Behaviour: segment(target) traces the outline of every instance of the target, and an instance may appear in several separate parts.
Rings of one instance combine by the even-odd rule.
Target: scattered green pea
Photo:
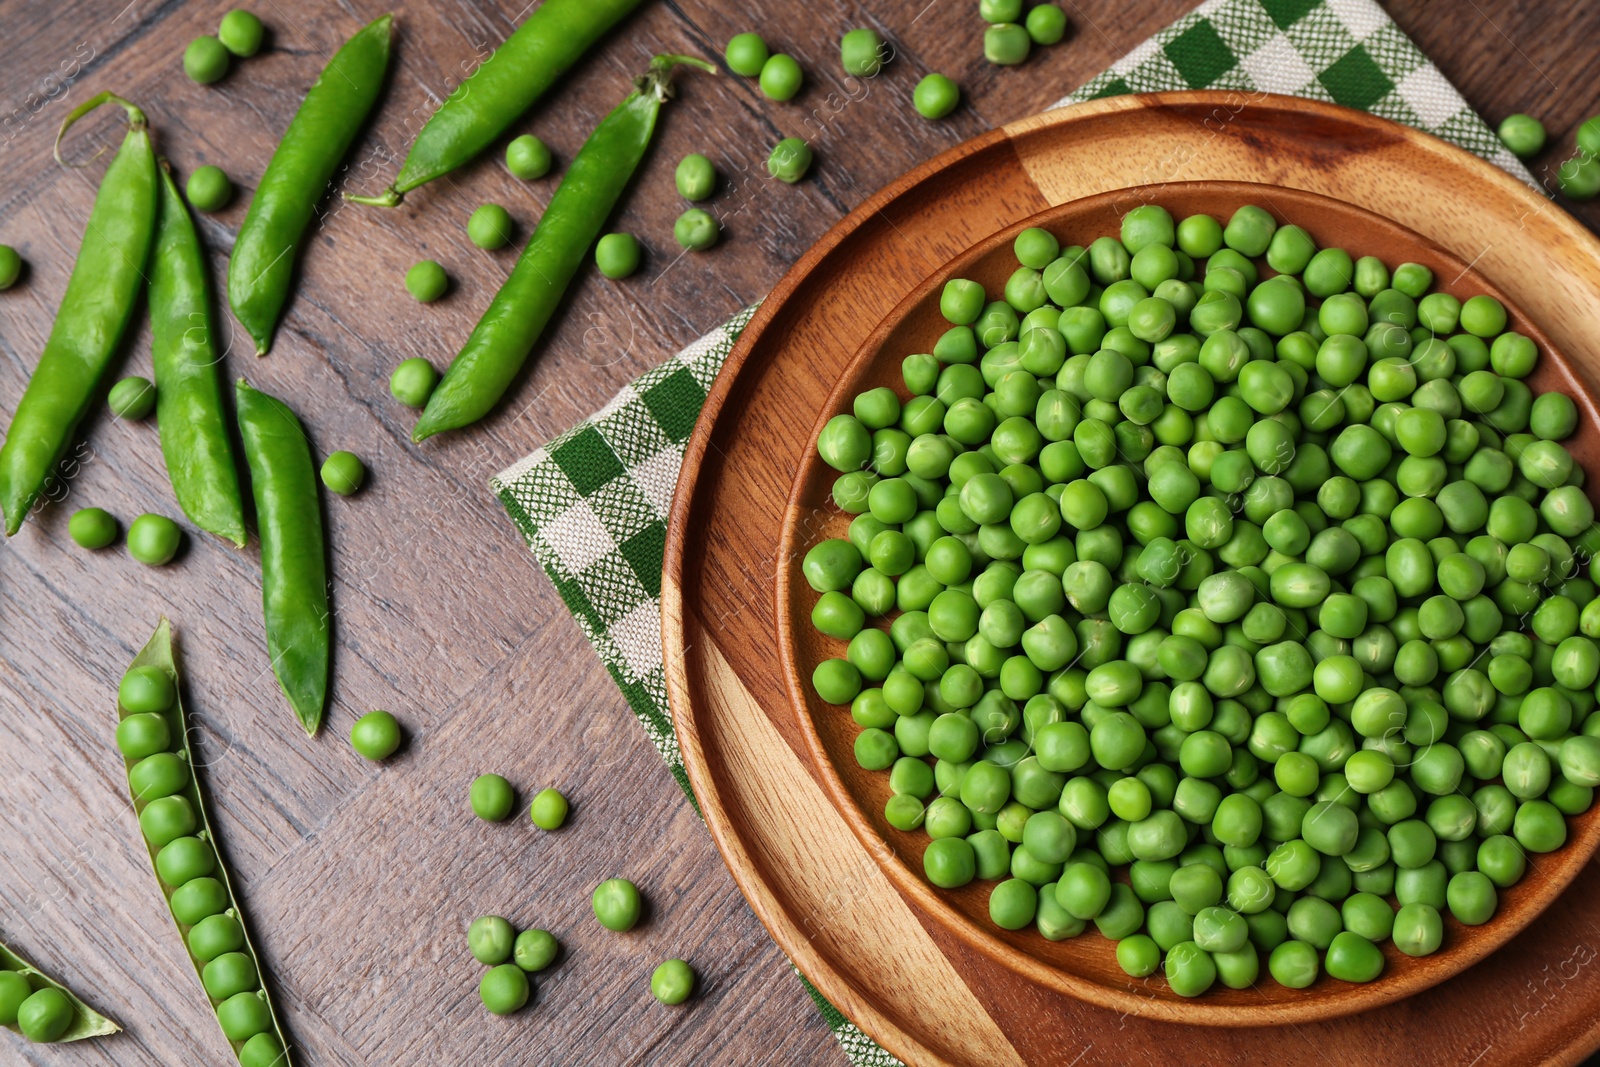
[[[1028,13],[1025,20],[1025,27],[1033,43],[1046,46],[1058,43],[1065,37],[1068,25],[1066,15],[1059,6],[1051,3],[1044,3],[1033,7]]]
[[[1519,113],[1507,116],[1500,124],[1497,131],[1500,140],[1513,154],[1522,159],[1527,159],[1539,153],[1546,144],[1546,131],[1544,126],[1537,118]]]
[[[440,299],[445,293],[448,287],[448,277],[443,267],[434,260],[422,260],[409,267],[405,277],[405,286],[410,295],[420,303],[430,303]]]
[[[149,380],[139,376],[131,376],[118,381],[109,391],[108,404],[114,416],[120,419],[135,421],[145,419],[155,408],[155,388]]]
[[[631,929],[638,923],[643,905],[638,889],[632,882],[622,878],[611,878],[599,884],[592,895],[592,908],[596,919],[606,928],[615,932],[625,932]]]
[[[347,451],[337,451],[332,453],[325,459],[320,472],[323,483],[329,490],[342,496],[348,496],[357,492],[365,480],[366,470],[360,458]]]
[[[777,101],[788,101],[798,94],[803,84],[804,74],[797,60],[787,54],[779,53],[766,58],[759,73],[759,84],[764,96]]]
[[[479,818],[489,822],[501,822],[509,816],[515,804],[514,789],[505,778],[497,774],[489,773],[479,776],[472,782],[469,797],[472,810]]]
[[[259,18],[250,12],[236,8],[226,13],[220,21],[217,38],[232,55],[242,58],[251,57],[258,53],[263,42],[264,28]]]
[[[743,77],[756,77],[760,75],[769,57],[768,46],[758,34],[751,32],[737,34],[729,40],[725,49],[725,59],[730,69]]]
[[[181,543],[181,529],[170,519],[156,514],[142,514],[134,519],[127,531],[127,548],[130,555],[137,561],[153,566],[160,566],[172,561]]]
[[[872,28],[857,28],[848,31],[842,36],[840,45],[842,66],[847,74],[860,78],[877,76],[886,60],[891,53],[881,35]]]
[[[400,362],[391,374],[390,385],[391,394],[404,405],[417,409],[424,407],[439,379],[438,371],[427,360],[420,358],[412,358]]]
[[[215,83],[226,75],[230,62],[230,53],[216,36],[200,36],[191,41],[183,54],[183,67],[188,77],[197,83],[207,85]]]
[[[684,959],[669,959],[658,966],[653,973],[650,982],[651,993],[661,1004],[674,1005],[683,1003],[692,993],[695,982],[694,972]]]
[[[929,120],[935,120],[945,117],[957,107],[960,101],[960,90],[956,83],[944,75],[936,72],[927,74],[918,83],[913,92],[913,106],[920,115]]]
[[[674,224],[674,237],[679,245],[688,250],[701,251],[713,247],[719,239],[720,231],[716,219],[703,209],[691,208],[683,213]]]
[[[536,180],[548,174],[554,165],[551,150],[539,137],[525,133],[515,138],[506,145],[505,164],[511,174],[521,180]]]
[[[1558,184],[1562,194],[1575,201],[1586,202],[1600,195],[1600,159],[1593,154],[1583,153],[1562,163],[1557,172]]]
[[[68,527],[69,537],[82,548],[93,550],[106,547],[116,539],[118,528],[116,521],[107,511],[97,507],[90,507],[77,510],[69,520]]]
[[[224,171],[214,165],[202,165],[191,173],[185,185],[185,195],[191,205],[198,211],[209,213],[220,211],[230,203],[234,194],[234,186]]]
[[[501,916],[482,916],[471,922],[468,931],[468,946],[472,954],[479,962],[490,965],[503,963],[512,958],[516,934],[510,923]]]
[[[791,137],[781,140],[772,150],[767,165],[768,173],[790,185],[801,180],[809,170],[813,160],[813,151],[806,141],[797,137]]]
[[[1013,22],[990,25],[985,31],[983,48],[985,58],[991,63],[997,65],[1019,65],[1027,59],[1031,48],[1031,38],[1024,27]]]
[[[516,936],[513,952],[513,960],[518,967],[529,973],[537,973],[549,967],[554,961],[559,952],[560,947],[557,941],[549,932],[542,929],[532,929],[523,931]]]
[[[359,718],[352,726],[350,740],[353,749],[364,758],[373,761],[380,761],[387,758],[397,750],[401,742],[401,731],[398,721],[389,711],[375,710]]]
[[[637,271],[641,258],[641,250],[637,239],[631,234],[619,232],[603,235],[596,244],[595,258],[597,267],[606,278],[619,279],[628,277]]]
[[[530,817],[532,822],[541,829],[548,831],[560,829],[567,817],[570,805],[564,795],[554,788],[546,788],[536,794],[530,806]]]
[[[8,289],[14,285],[21,274],[23,262],[18,252],[9,245],[0,244],[0,291]]]
[[[515,964],[503,963],[492,967],[481,978],[479,986],[480,998],[486,1009],[497,1015],[510,1015],[521,1009],[528,1001],[531,991],[531,984],[526,972]]]
[[[490,203],[482,205],[473,212],[468,221],[467,230],[470,241],[480,249],[495,250],[503,247],[511,241],[513,224],[509,213],[502,206]]]

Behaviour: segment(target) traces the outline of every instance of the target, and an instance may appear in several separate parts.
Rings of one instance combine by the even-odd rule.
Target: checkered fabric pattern
[[[749,308],[628,386],[599,413],[492,479],[492,487],[585,633],[678,782],[693,801],[668,709],[659,634],[665,523],[688,437],[714,379],[755,309]],[[1533,179],[1457,92],[1373,0],[1207,0],[1056,105],[1126,93],[1208,88],[1281,93],[1337,103],[1405,123],[1458,144],[1532,184]],[[847,1057],[857,1067],[893,1067],[901,1062],[867,1038],[800,976]]]

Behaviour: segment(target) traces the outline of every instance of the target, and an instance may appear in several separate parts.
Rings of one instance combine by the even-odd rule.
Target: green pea
[[[145,378],[135,376],[121,379],[111,389],[108,395],[108,404],[113,415],[120,419],[135,421],[142,420],[154,411],[156,396],[154,386]]]
[[[513,225],[509,212],[500,205],[490,203],[479,206],[468,219],[467,230],[469,240],[480,249],[495,250],[503,247],[511,241]]]
[[[508,142],[505,153],[505,164],[509,172],[516,178],[527,181],[544,177],[553,167],[553,158],[550,149],[539,137],[525,133]]]
[[[391,394],[407,406],[419,409],[424,407],[439,379],[438,373],[426,359],[413,358],[400,362],[392,373],[390,381]]]
[[[596,244],[595,255],[596,266],[605,277],[615,280],[627,278],[637,271],[641,261],[641,248],[639,242],[632,234],[617,232],[603,235]]]
[[[787,54],[777,53],[767,58],[759,70],[759,86],[764,95],[773,100],[788,101],[800,91],[804,78],[803,70],[795,59]]]
[[[353,724],[350,736],[351,747],[361,756],[371,761],[380,761],[395,753],[401,742],[401,731],[398,722],[390,712],[377,710],[363,716]]]
[[[621,878],[611,878],[599,884],[592,895],[592,908],[596,919],[606,928],[615,932],[625,932],[632,929],[639,920],[642,908],[640,893],[632,882]]]
[[[479,776],[472,782],[469,793],[470,804],[473,811],[479,818],[489,822],[500,822],[509,816],[515,804],[515,791],[506,779],[498,774],[488,773]]]
[[[216,36],[200,36],[191,41],[185,50],[182,61],[185,72],[190,79],[202,85],[214,84],[227,74],[230,61],[230,52]]]
[[[689,964],[682,959],[670,959],[658,965],[652,974],[650,982],[651,993],[661,1004],[674,1005],[683,1003],[692,994],[695,983],[695,975]]]
[[[221,44],[233,55],[242,58],[254,56],[260,49],[264,36],[264,28],[259,18],[249,11],[235,9],[226,13],[220,21],[217,37]]]
[[[56,988],[47,986],[32,993],[20,1005],[17,1012],[17,1027],[28,1040],[39,1043],[55,1042],[66,1033],[76,1014],[76,1010],[66,995]]]
[[[360,488],[365,479],[366,471],[360,459],[349,451],[337,451],[328,455],[322,466],[320,475],[324,485],[331,491],[343,496],[353,495]]]
[[[681,214],[674,224],[674,238],[683,249],[694,251],[702,251],[714,247],[720,236],[720,228],[715,218],[701,208],[691,208]]]
[[[185,195],[190,204],[197,210],[208,213],[216,212],[225,208],[233,198],[234,188],[228,176],[219,168],[208,164],[195,169],[190,175],[185,185]]]
[[[243,952],[230,952],[218,957],[205,965],[202,972],[202,981],[207,993],[213,1001],[223,1001],[238,994],[252,992],[261,988],[261,984],[254,958]]]
[[[128,528],[127,545],[129,555],[139,562],[152,566],[161,566],[171,561],[176,555],[182,539],[181,529],[172,520],[160,515],[144,514],[135,518]]]
[[[554,961],[560,950],[559,943],[549,932],[541,929],[529,929],[517,934],[514,943],[512,958],[518,968],[530,973],[537,973],[549,967]]]
[[[743,77],[756,77],[761,74],[764,65],[769,57],[769,51],[765,41],[757,34],[748,32],[735,35],[728,41],[725,51],[725,59],[730,69]]]
[[[224,913],[232,904],[225,885],[213,877],[200,877],[181,884],[174,890],[169,899],[172,912],[177,921],[186,926],[196,926],[207,918]]]
[[[913,105],[918,114],[929,120],[936,120],[948,116],[960,103],[960,89],[952,80],[940,73],[934,72],[926,75],[918,82],[913,92]]]
[[[479,962],[490,965],[502,963],[511,958],[516,934],[510,923],[501,916],[483,916],[476,919],[470,924],[467,937],[469,950]]]
[[[485,972],[479,983],[479,996],[486,1009],[497,1015],[510,1015],[521,1009],[529,1000],[531,985],[526,972],[514,964],[502,963]]]
[[[782,139],[772,150],[767,163],[768,173],[789,185],[801,180],[809,170],[814,157],[812,148],[805,140],[795,137]]]

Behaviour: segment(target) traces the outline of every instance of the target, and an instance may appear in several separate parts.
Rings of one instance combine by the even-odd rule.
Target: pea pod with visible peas
[[[129,116],[129,129],[98,190],[80,250],[49,337],[0,448],[0,509],[4,510],[7,535],[16,535],[28,513],[42,497],[111,363],[137,303],[156,227],[157,184],[155,159],[144,113],[136,106],[107,91],[86,101],[66,117],[57,136],[57,159],[61,137],[81,117],[110,100],[120,104]]]
[[[331,59],[305,97],[262,176],[239,231],[228,269],[228,296],[236,316],[255,341],[258,356],[267,353],[290,291],[297,253],[317,205],[380,93],[389,60],[392,16],[384,15],[351,37]]]
[[[226,863],[218,853],[216,838],[188,749],[188,728],[173,651],[170,623],[163,616],[149,641],[134,659],[118,687],[116,743],[124,759],[131,798],[160,888],[225,1036],[242,1067],[291,1067],[292,1061],[277,1012],[265,984],[260,957],[250,939]]]
[[[490,145],[593,45],[599,38],[640,5],[641,0],[546,0],[442,103],[421,129],[393,183],[379,196],[346,196],[352,202],[389,208],[400,204],[405,193],[463,166]]]
[[[41,1043],[62,1043],[117,1033],[122,1029],[117,1023],[93,1010],[68,988],[4,944],[0,942],[0,1025],[22,1034],[28,1040]]]
[[[577,270],[585,259],[648,147],[662,103],[670,97],[671,68],[685,63],[715,74],[714,65],[692,57],[665,55],[655,57],[632,93],[600,123],[573,160],[512,271],[431,396],[411,436],[419,442],[439,432],[464,427],[484,417],[499,400],[522,367]]]
[[[239,379],[236,390],[237,418],[249,471],[261,545],[264,618],[269,656],[281,689],[309,736],[318,732],[326,701],[331,643],[326,557],[317,485],[318,477],[308,441],[299,419],[286,404]]]
[[[163,160],[161,176],[160,220],[150,273],[150,309],[159,434],[167,470],[179,505],[194,524],[243,548],[246,538],[242,500],[234,454],[225,421],[220,370],[221,355],[214,344],[214,321],[206,265],[192,218]]]

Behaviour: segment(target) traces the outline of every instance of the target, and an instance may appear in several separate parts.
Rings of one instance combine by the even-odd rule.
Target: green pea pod
[[[163,616],[152,636],[127,669],[155,668],[171,679],[170,706],[158,711],[131,711],[118,702],[117,744],[123,751],[130,796],[160,889],[214,1010],[218,1011],[235,1057],[241,1064],[291,1067],[292,1062],[278,1014],[266,985],[263,961],[254,946],[227,865],[219,850],[205,795],[199,787],[189,747],[190,735],[173,648],[170,622]],[[161,846],[151,839],[152,822],[145,814],[152,805],[177,806],[189,832]],[[132,717],[147,718],[153,715],[162,719],[162,727],[123,734],[122,721]],[[192,876],[174,886],[165,877],[181,866]],[[215,968],[206,966],[213,947],[225,953]],[[197,944],[206,949],[197,956]]]
[[[392,186],[376,197],[345,196],[353,202],[383,207],[397,207],[406,192],[455,170],[480,154],[581,58],[598,39],[639,6],[642,0],[546,0],[440,105],[417,136]]]
[[[48,988],[59,991],[66,999],[72,1010],[71,1018],[66,1028],[52,1043],[61,1043],[108,1035],[120,1032],[122,1028],[115,1022],[92,1009],[67,987],[35,966],[25,958],[4,944],[0,942],[0,972],[18,972],[28,981],[34,992]],[[20,1028],[14,1022],[6,1027],[20,1034]]]
[[[715,74],[715,66],[690,56],[656,56],[632,93],[600,123],[574,158],[510,274],[430,398],[411,436],[419,442],[441,431],[460,428],[481,419],[498,402],[520,370],[630,180],[650,142],[661,105],[671,96],[670,71],[682,62]]]
[[[380,94],[389,61],[392,15],[384,15],[353,36],[335,54],[306,95],[261,178],[238,234],[228,271],[228,295],[235,314],[255,340],[258,356],[267,353],[290,291],[297,252],[321,198]]]
[[[157,185],[155,159],[144,114],[130,103],[108,92],[92,97],[66,117],[57,136],[57,159],[61,137],[79,118],[110,100],[122,105],[129,117],[129,130],[100,185],[80,250],[47,343],[25,390],[0,451],[0,507],[5,513],[7,535],[16,535],[28,513],[46,491],[117,350],[136,305],[156,226]]]
[[[280,400],[255,389],[241,378],[236,385],[237,418],[249,471],[261,545],[264,617],[269,655],[280,687],[309,735],[317,733],[325,707],[330,655],[330,618],[325,551],[315,468],[308,439],[296,414]]]
[[[193,220],[163,159],[161,169],[160,219],[149,279],[153,361],[161,446],[174,493],[185,514],[198,526],[243,548],[246,538],[240,484],[224,413],[220,367],[222,356],[214,344],[214,324],[206,266]]]

